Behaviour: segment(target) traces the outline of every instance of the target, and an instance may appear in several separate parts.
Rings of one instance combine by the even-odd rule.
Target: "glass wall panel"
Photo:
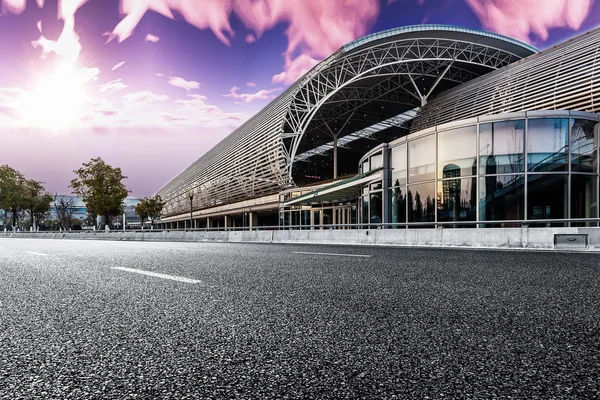
[[[409,209],[408,210],[409,222],[435,222],[435,182],[408,186],[407,200]]]
[[[525,175],[504,175],[502,176],[491,176],[480,178],[478,192],[479,190],[479,221],[485,221],[516,220],[524,220],[524,191]],[[519,224],[510,225],[502,224],[496,225],[485,225],[489,227],[498,227],[519,226]]]
[[[536,172],[562,171],[566,171],[568,167],[568,119],[560,119],[548,118],[546,119],[528,119],[527,132],[527,154],[528,170]]]
[[[362,209],[361,213],[362,215],[361,220],[362,218],[362,223],[368,223],[369,221],[369,197],[367,196],[363,196],[362,199]]]
[[[437,205],[437,210],[438,214],[437,221],[476,221],[476,187],[477,177],[472,178],[443,180],[438,182]],[[452,225],[448,227],[457,227],[460,225]],[[467,227],[470,225],[464,225]]]
[[[333,210],[329,208],[330,209],[324,209],[322,210],[323,216],[323,225],[331,225],[333,222]]]
[[[372,156],[371,159],[371,170],[373,170],[384,167],[383,166],[383,156],[380,152],[380,154]]]
[[[568,175],[559,174],[561,175],[548,174],[544,175],[533,174],[527,176],[528,184],[527,208],[529,220],[542,219],[561,219],[568,218]],[[547,223],[533,224],[529,226],[564,226],[564,223]]]
[[[291,224],[295,226],[299,226],[300,224],[300,211],[292,211],[291,213],[292,217],[292,221]]]
[[[314,210],[313,213],[313,225],[316,226],[320,225],[320,210]]]
[[[372,193],[370,196],[370,223],[381,223],[383,214],[382,203],[382,192]]]
[[[301,212],[302,218],[301,224],[304,226],[310,226],[310,211],[306,210],[304,210]]]
[[[571,136],[571,172],[581,172],[598,173],[598,158],[597,153],[599,138],[598,127],[596,122],[586,120],[572,119]]]
[[[362,173],[365,174],[363,173],[368,173],[369,171],[369,161],[367,160],[363,162],[362,167]]]
[[[407,163],[406,144],[402,144],[391,149],[390,153],[391,177],[392,179],[391,186],[395,186],[402,185],[406,184],[407,179]]]
[[[408,143],[409,178],[410,183],[435,179],[435,166],[436,152],[435,145],[435,135],[431,135],[414,140]]]
[[[584,175],[572,174],[571,179],[571,218],[597,218],[597,187],[598,181],[597,176],[591,175]],[[581,226],[597,226],[597,222],[589,222],[587,223],[582,223]]]
[[[477,126],[473,125],[452,130],[440,132],[438,135],[438,179],[456,177],[475,175],[477,174]]]
[[[480,174],[492,174],[515,173],[524,171],[524,120],[511,121],[497,122],[480,125],[480,143],[479,147],[480,163]]]
[[[391,223],[401,223],[406,222],[406,187],[403,186],[391,189],[391,195],[389,196],[391,201]],[[403,226],[394,226],[394,228],[403,228]]]

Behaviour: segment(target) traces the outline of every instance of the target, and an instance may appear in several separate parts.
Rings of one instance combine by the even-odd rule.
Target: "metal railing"
[[[412,222],[384,223],[325,224],[311,225],[262,226],[194,228],[167,228],[139,229],[89,230],[64,231],[41,230],[36,232],[24,231],[17,232],[22,234],[33,233],[91,234],[115,234],[127,232],[143,233],[180,232],[228,232],[300,230],[337,230],[360,229],[365,230],[388,229],[408,229],[415,228],[419,229],[428,228],[432,229],[449,228],[457,229],[464,228],[479,228],[483,229],[506,228],[534,228],[557,227],[597,227],[600,222],[600,218],[582,218],[580,219],[551,219],[517,220],[474,221]],[[12,233],[12,230],[6,230],[5,233]]]

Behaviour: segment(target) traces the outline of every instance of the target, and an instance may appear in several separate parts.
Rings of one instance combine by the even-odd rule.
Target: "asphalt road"
[[[0,239],[0,399],[231,399],[325,399],[329,398],[374,399],[437,399],[448,398],[505,399],[600,398],[600,254],[320,246],[199,243],[153,243],[12,239]],[[155,277],[115,267],[158,273]]]

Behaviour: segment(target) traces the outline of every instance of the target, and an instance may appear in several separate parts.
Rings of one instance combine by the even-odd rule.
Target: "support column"
[[[333,139],[334,139],[333,144],[334,142],[333,153],[333,178],[337,180],[338,154],[338,135],[336,134]]]
[[[251,231],[253,227],[258,225],[257,216],[257,214],[253,212],[251,212],[248,214],[249,218],[249,225]]]
[[[387,205],[391,203],[389,185],[390,180],[391,182],[391,172],[389,162],[389,157],[388,144],[384,143],[382,148],[383,160],[383,167],[382,198],[382,223],[391,223],[391,212],[390,207]],[[389,228],[384,226],[383,228]]]
[[[224,228],[228,228],[229,226],[228,216],[226,214],[224,217]]]
[[[206,228],[209,229],[211,228],[211,222],[210,218],[207,217],[206,220]]]

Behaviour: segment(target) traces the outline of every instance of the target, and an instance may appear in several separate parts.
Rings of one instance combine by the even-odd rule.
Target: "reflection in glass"
[[[300,211],[292,211],[292,225],[297,226],[301,225],[300,224]]]
[[[527,132],[527,154],[528,170],[537,172],[562,171],[567,170],[568,162],[568,119],[550,118],[545,119],[528,119]]]
[[[597,218],[597,176],[591,175],[583,175],[573,174],[571,177],[571,218]],[[573,226],[597,226],[597,222],[586,222],[588,223],[570,224]]]
[[[574,119],[571,128],[571,172],[581,172],[598,173],[598,159],[597,152],[599,139],[598,126],[597,122],[586,120]]]
[[[423,184],[409,186],[407,196],[407,200],[409,207],[409,222],[435,222],[435,184],[432,182]]]
[[[370,223],[381,223],[383,214],[382,211],[382,193],[380,192],[370,194]]]
[[[369,221],[369,205],[368,196],[363,196],[362,199],[362,223],[368,223]]]
[[[437,221],[476,221],[476,177],[463,179],[451,179],[438,182],[437,204],[438,216]],[[457,227],[460,225],[450,225],[450,227]],[[467,227],[470,225],[464,225]]]
[[[320,225],[320,210],[314,210],[313,213],[313,225],[316,226]]]
[[[485,221],[516,220],[524,220],[524,175],[504,175],[502,176],[489,176],[484,178],[480,178],[479,185],[479,221]],[[498,224],[493,227],[502,227],[519,226],[519,224]],[[492,225],[485,225],[492,228]]]
[[[436,179],[435,178],[435,161],[436,157],[435,140],[435,135],[430,135],[425,137],[414,140],[408,143],[409,176],[409,182],[416,182]]]
[[[364,174],[369,172],[369,161],[367,160],[363,162],[362,167],[362,173]]]
[[[477,136],[477,125],[469,126],[438,133],[438,178],[447,177],[443,174],[447,171],[447,168],[450,164],[456,170],[452,176],[468,176],[477,174],[476,148]]]
[[[371,170],[373,170],[384,167],[383,166],[383,156],[380,152],[380,154],[372,156],[371,159]]]
[[[528,175],[528,190],[527,207],[529,220],[542,219],[563,219],[568,217],[568,175],[561,174],[557,175],[552,174],[546,175]],[[531,224],[531,226],[564,226],[564,223],[542,223],[540,224]]]
[[[401,223],[406,222],[406,191],[405,187],[398,187],[391,190],[391,223]],[[394,228],[404,228],[401,226],[394,226]]]
[[[524,172],[524,157],[523,153],[524,133],[524,120],[511,121],[497,122],[480,125],[480,143],[479,147],[480,163],[480,174],[496,174]]]
[[[406,184],[407,163],[406,144],[402,144],[391,149],[390,154],[390,162],[392,170],[391,169],[392,185],[394,186]]]
[[[323,209],[323,225],[331,225],[333,222],[333,210],[331,209]]]
[[[301,212],[302,218],[301,224],[304,226],[309,226],[310,224],[310,211],[306,210],[304,210]]]

